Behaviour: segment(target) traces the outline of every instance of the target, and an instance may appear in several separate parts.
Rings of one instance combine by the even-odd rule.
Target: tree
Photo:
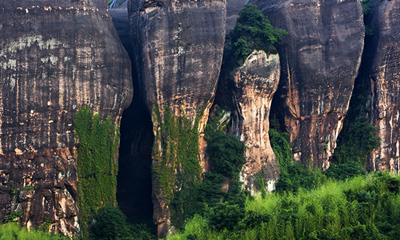
[[[242,64],[248,55],[254,50],[263,50],[268,53],[276,51],[274,45],[275,44],[282,40],[283,36],[288,33],[284,30],[278,29],[271,25],[269,21],[255,5],[251,4],[246,4],[239,14],[239,18],[235,27],[229,35],[231,42],[230,49],[231,47],[233,55],[238,64]]]

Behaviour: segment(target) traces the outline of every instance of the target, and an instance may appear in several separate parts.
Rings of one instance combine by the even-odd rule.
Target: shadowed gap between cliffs
[[[117,180],[117,199],[119,206],[123,213],[127,216],[129,221],[133,223],[143,223],[153,230],[155,230],[155,226],[153,223],[152,183],[151,166],[152,162],[151,154],[154,138],[152,130],[152,125],[151,116],[144,103],[141,99],[143,99],[138,91],[138,80],[135,78],[136,74],[135,68],[132,66],[132,71],[134,90],[134,96],[132,104],[124,112],[122,116],[120,132],[119,170]],[[122,42],[130,57],[133,62],[133,49],[129,33],[129,19],[127,9],[112,9],[110,12],[115,26]]]
[[[371,105],[372,97],[371,88],[370,73],[372,66],[372,60],[374,59],[376,51],[376,47],[373,42],[373,35],[366,35],[364,42],[364,48],[361,62],[357,77],[356,77],[353,91],[346,117],[344,121],[342,130],[338,136],[337,147],[336,149],[340,148],[342,144],[344,144],[348,141],[347,136],[357,122],[365,121],[370,122],[371,120]],[[366,169],[370,171],[373,170],[373,166],[369,166],[367,162]],[[332,157],[335,158],[335,153]]]

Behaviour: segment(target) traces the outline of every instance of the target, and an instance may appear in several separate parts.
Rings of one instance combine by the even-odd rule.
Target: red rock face
[[[86,105],[103,116],[110,115],[117,125],[123,109],[129,105],[132,97],[132,86],[130,72],[130,62],[126,53],[119,41],[107,9],[106,1],[95,0],[79,1],[23,1],[0,2],[0,78],[2,82],[0,87],[0,206],[2,219],[16,211],[22,211],[23,215],[21,219],[23,224],[37,226],[48,220],[52,223],[51,230],[73,235],[79,228],[77,217],[78,212],[76,200],[77,193],[76,158],[74,151],[75,142],[73,121],[76,111]]]
[[[237,124],[237,129],[232,129],[240,135],[240,140],[245,144],[246,148],[245,153],[246,161],[241,172],[241,179],[244,183],[245,188],[253,194],[257,189],[258,177],[263,177],[265,183],[269,185],[268,189],[272,191],[279,173],[279,169],[277,165],[276,158],[271,146],[268,133],[269,129],[269,116],[272,99],[274,94],[278,87],[280,72],[279,56],[275,54],[266,55],[264,51],[254,51],[246,60],[243,66],[238,69],[233,75],[233,81],[234,89],[233,98],[237,110],[236,114],[240,120]]]
[[[371,19],[369,19],[368,25],[372,26],[374,33],[373,46],[374,55],[371,72],[371,92],[373,93],[372,100],[372,124],[378,128],[378,135],[381,139],[379,148],[374,151],[371,158],[371,165],[374,170],[389,170],[393,172],[399,173],[400,139],[400,124],[399,120],[400,116],[400,44],[400,1],[376,1],[376,4],[370,13]]]
[[[355,80],[360,63],[363,49],[364,37],[364,26],[361,6],[358,1],[342,0],[325,1],[319,0],[275,0],[257,1],[252,1],[259,6],[274,26],[287,30],[289,34],[285,38],[278,50],[280,55],[282,69],[279,95],[280,93],[286,128],[290,135],[290,141],[295,160],[307,165],[311,164],[315,167],[329,168],[329,158],[336,146],[336,140],[341,128],[343,119],[347,111]]]
[[[159,166],[162,158],[165,151],[171,151],[162,146],[161,139],[166,139],[170,136],[162,131],[161,126],[165,120],[165,113],[168,108],[174,118],[184,117],[201,133],[206,126],[208,115],[214,96],[222,60],[225,31],[226,3],[220,0],[182,1],[150,1],[136,0],[130,2],[129,10],[133,41],[135,45],[135,62],[137,69],[141,92],[152,115],[155,140],[153,150],[156,149],[157,154],[153,154],[153,188],[154,218],[158,226],[159,237],[164,237],[170,227],[170,211],[166,195],[170,190],[161,189],[154,181],[160,177],[154,169],[155,165]],[[168,164],[163,164],[164,168],[172,168],[177,160],[170,158]],[[199,143],[200,147],[199,157],[204,156],[204,144]],[[203,164],[204,169],[207,164]],[[198,124],[194,123],[198,120]]]

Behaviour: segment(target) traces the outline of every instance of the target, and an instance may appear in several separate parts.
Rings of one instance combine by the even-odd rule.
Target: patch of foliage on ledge
[[[275,45],[280,42],[287,33],[285,30],[278,29],[271,25],[269,21],[257,7],[256,5],[250,4],[246,4],[243,9],[239,13],[239,17],[234,29],[227,36],[229,44],[228,43],[225,59],[225,63],[230,67],[227,67],[231,70],[243,64],[246,58],[255,50],[264,50],[267,54],[272,53],[276,53]]]
[[[76,113],[74,124],[76,137],[78,141],[77,150],[77,171],[79,179],[78,184],[78,198],[81,234],[84,239],[87,239],[89,233],[88,230],[90,224],[97,214],[100,209],[105,206],[114,206],[117,204],[116,199],[116,191],[117,181],[116,176],[118,169],[116,158],[119,140],[118,126],[113,124],[111,117],[107,117],[105,121],[101,121],[99,114],[93,114],[90,108],[83,108]]]

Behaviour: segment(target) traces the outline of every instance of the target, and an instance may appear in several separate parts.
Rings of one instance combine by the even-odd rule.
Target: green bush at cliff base
[[[228,202],[232,205],[244,206],[245,196],[241,189],[241,184],[239,181],[239,174],[243,164],[245,162],[244,155],[244,145],[234,136],[224,134],[225,124],[219,125],[219,123],[224,114],[220,113],[217,117],[210,119],[206,129],[207,152],[212,170],[212,172],[203,174],[203,181],[181,181],[181,189],[174,192],[174,197],[171,203],[173,215],[171,219],[174,226],[179,228],[183,227],[186,220],[196,214],[206,215],[209,209],[216,206],[222,201]],[[221,190],[222,186],[222,182],[229,178],[229,192],[224,192]],[[182,177],[178,174],[177,178]]]
[[[131,224],[127,222],[126,216],[120,211],[118,207],[114,206],[108,206],[99,210],[94,222],[90,228],[90,235],[92,239],[101,240],[150,240],[155,238],[152,236],[144,225]]]
[[[229,48],[231,49],[231,54],[235,60],[234,61],[234,67],[240,66],[253,50],[263,50],[267,53],[274,52],[276,51],[274,45],[275,44],[282,40],[283,36],[287,34],[286,31],[273,27],[268,20],[257,7],[256,5],[246,4],[243,9],[239,12],[239,16],[235,28],[229,33],[228,37],[230,40]]]
[[[335,150],[332,161],[335,164],[342,164],[348,162],[354,161],[361,165],[365,165],[367,161],[368,156],[375,147],[376,149],[379,145],[379,137],[376,136],[377,131],[378,130],[365,120],[361,120],[354,123],[347,125],[343,130],[339,136],[338,141],[338,146]]]
[[[36,231],[32,229],[29,232],[26,228],[22,227],[21,227],[19,223],[8,223],[4,224],[0,224],[0,240],[62,240],[71,239],[57,234],[44,232],[40,231]]]
[[[177,234],[168,236],[167,239],[267,239],[324,239],[328,240],[350,239],[398,239],[400,232],[400,193],[399,195],[400,177],[382,173],[359,176],[345,181],[329,180],[313,190],[300,190],[296,193],[286,193],[282,194],[274,193],[268,194],[264,199],[260,197],[246,201],[244,210],[223,204],[211,210],[211,214],[204,216],[197,215],[186,224],[184,230]]]
[[[76,137],[79,143],[77,147],[77,171],[79,179],[78,186],[78,201],[80,213],[80,218],[81,234],[84,239],[88,238],[88,229],[90,224],[97,214],[98,210],[105,206],[117,204],[116,199],[116,191],[117,181],[116,176],[118,167],[115,160],[117,152],[119,140],[119,136],[117,126],[113,124],[110,116],[104,121],[101,120],[99,115],[94,115],[89,108],[83,108],[76,113],[74,124]]]
[[[300,188],[305,189],[312,189],[322,184],[327,180],[326,176],[319,171],[313,171],[310,169],[306,168],[301,164],[297,162],[293,162],[291,150],[290,145],[288,139],[288,134],[284,132],[280,133],[274,129],[270,129],[269,133],[271,145],[276,156],[278,163],[280,171],[280,176],[278,181],[276,185],[276,192],[297,192]]]

